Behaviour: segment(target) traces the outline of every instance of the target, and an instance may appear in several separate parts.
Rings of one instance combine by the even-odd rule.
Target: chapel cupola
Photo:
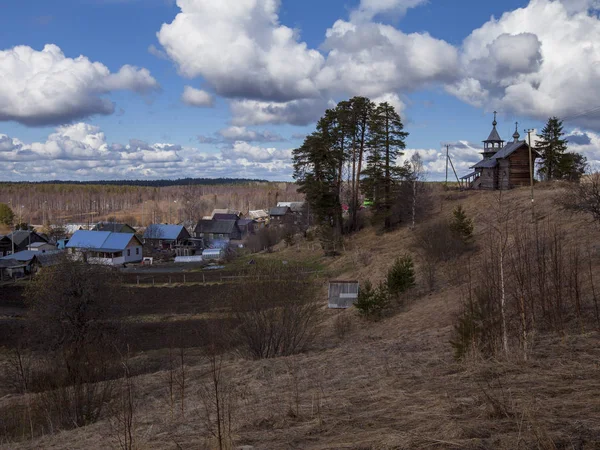
[[[493,128],[488,137],[484,142],[484,150],[482,154],[485,160],[490,158],[501,149],[504,147],[504,141],[500,137],[496,128],[497,124],[496,116],[498,112],[494,111],[494,119],[492,123]]]

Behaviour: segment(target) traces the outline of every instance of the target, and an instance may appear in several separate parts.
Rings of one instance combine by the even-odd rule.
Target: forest
[[[0,184],[0,202],[9,205],[19,223],[25,222],[37,225],[47,224],[84,223],[112,218],[128,222],[133,226],[140,226],[155,222],[180,222],[186,220],[194,221],[209,213],[215,208],[228,208],[244,211],[269,208],[276,205],[278,201],[295,201],[303,199],[303,195],[297,192],[297,188],[293,183],[238,180],[226,184],[220,183],[175,185],[162,187],[138,186],[127,185],[59,183],[55,184],[27,183]]]

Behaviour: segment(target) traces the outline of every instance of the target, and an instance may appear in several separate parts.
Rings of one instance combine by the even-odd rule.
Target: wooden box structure
[[[359,288],[359,282],[355,280],[333,280],[329,282],[328,299],[328,307],[334,309],[346,309],[351,307],[358,298]]]

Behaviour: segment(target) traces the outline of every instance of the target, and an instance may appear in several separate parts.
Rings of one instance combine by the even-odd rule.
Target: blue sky
[[[600,25],[597,0],[509,0],[498,2],[431,0],[281,0],[55,0],[23,0],[0,4],[0,15],[4,18],[0,33],[0,116],[0,180],[250,176],[278,180],[291,179],[290,150],[298,146],[328,105],[357,94],[390,101],[400,110],[409,132],[407,157],[418,150],[424,158],[430,179],[440,179],[444,165],[440,146],[448,141],[461,174],[478,158],[478,146],[491,130],[492,110],[499,110],[499,133],[509,141],[518,120],[521,135],[524,128],[540,128],[549,115],[568,117],[600,106],[600,95],[595,88],[600,80]],[[593,164],[600,160],[600,119],[593,114],[566,121],[567,131]]]

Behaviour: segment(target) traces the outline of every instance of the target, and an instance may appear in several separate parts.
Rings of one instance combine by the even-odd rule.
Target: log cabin
[[[506,143],[500,137],[497,130],[496,112],[494,112],[493,128],[488,138],[484,142],[483,159],[472,167],[474,172],[464,177],[470,188],[475,189],[506,190],[521,186],[529,186],[531,181],[531,172],[529,147],[525,140],[521,141],[517,122],[512,142]],[[532,148],[531,157],[531,163],[535,168],[535,161],[540,155]]]

